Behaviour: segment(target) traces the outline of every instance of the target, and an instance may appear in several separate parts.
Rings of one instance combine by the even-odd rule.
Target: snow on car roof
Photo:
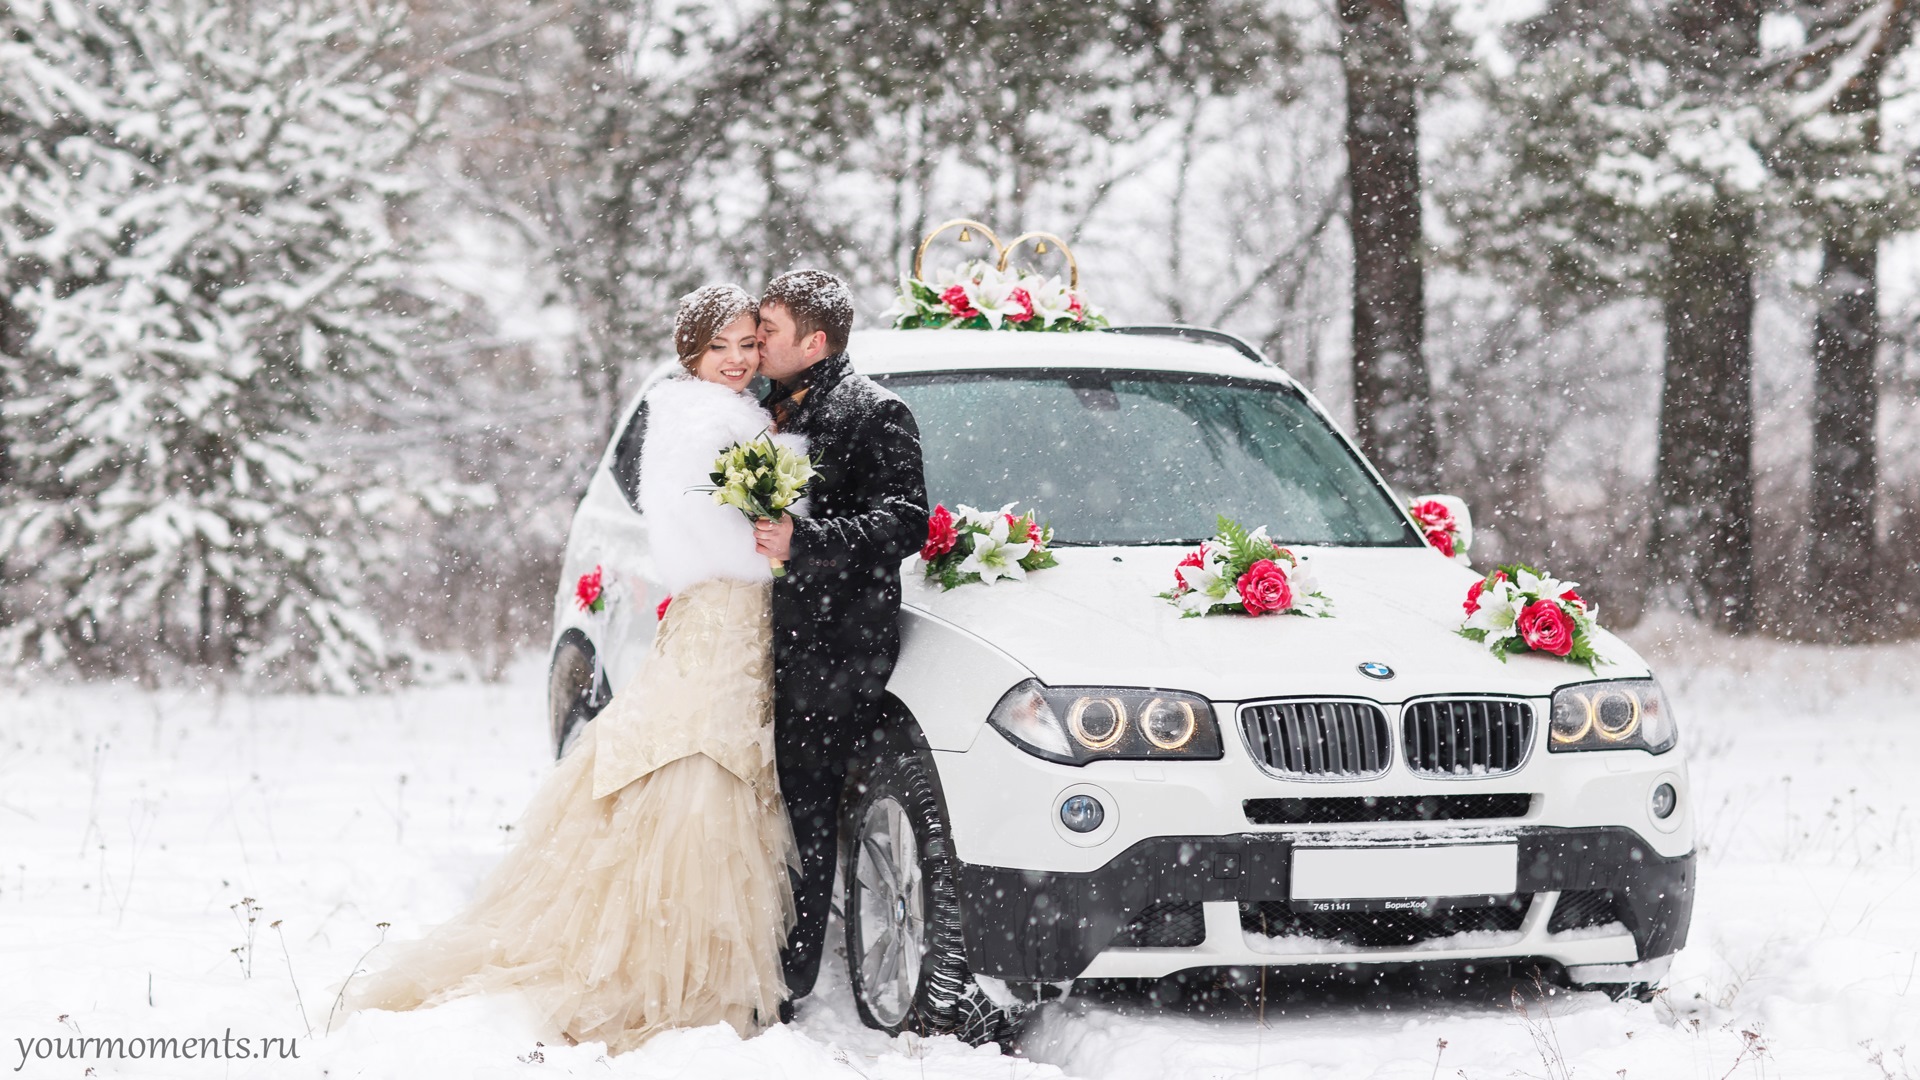
[[[965,370],[998,370],[1044,368],[1113,368],[1221,375],[1290,383],[1290,377],[1276,367],[1255,363],[1227,344],[1155,335],[1137,335],[1107,332],[1037,333],[921,329],[855,331],[848,347],[857,371],[870,376]]]

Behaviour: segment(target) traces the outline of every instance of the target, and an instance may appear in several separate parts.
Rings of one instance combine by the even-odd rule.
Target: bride
[[[768,562],[756,553],[750,521],[699,490],[721,450],[769,430],[771,419],[745,391],[759,364],[757,301],[735,285],[710,285],[682,299],[674,339],[684,373],[660,382],[648,394],[650,418],[642,449],[640,505],[648,527],[653,575],[671,593],[648,658],[540,787],[516,830],[520,840],[489,877],[470,908],[423,939],[400,946],[383,969],[349,986],[349,1007],[401,1010],[433,1006],[459,996],[511,989],[529,994],[555,1029],[574,1042],[603,1041],[614,1054],[632,1049],[660,1030],[725,1022],[746,1038],[772,1023],[786,992],[779,955],[794,920],[787,866],[797,864],[773,758]]]

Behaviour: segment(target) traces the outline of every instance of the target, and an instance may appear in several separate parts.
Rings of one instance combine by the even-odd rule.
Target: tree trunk
[[[1655,511],[1650,552],[1656,591],[1677,608],[1703,616],[1728,633],[1745,634],[1754,628],[1753,608],[1751,331],[1754,307],[1752,236],[1756,220],[1751,212],[1722,204],[1708,210],[1681,214],[1673,224],[1667,256],[1664,304],[1666,351],[1660,412]]]
[[[1409,495],[1431,489],[1437,482],[1437,450],[1428,374],[1423,353],[1424,298],[1420,248],[1422,241],[1416,86],[1405,0],[1340,0],[1343,68],[1346,82],[1348,171],[1351,208],[1349,216],[1354,262],[1352,349],[1355,415],[1360,445],[1387,478]]]
[[[1877,469],[1875,437],[1878,404],[1875,368],[1880,337],[1877,306],[1877,237],[1856,233],[1837,222],[1824,239],[1815,324],[1813,409],[1809,517],[1812,536],[1806,588],[1818,624],[1841,640],[1861,640],[1872,625],[1866,618],[1875,551]],[[1892,44],[1906,36],[1907,5],[1896,3],[1887,30],[1888,40],[1835,102],[1835,112],[1867,116],[1865,150],[1878,149],[1879,77]]]
[[[1752,428],[1753,424],[1751,335],[1755,304],[1753,236],[1758,218],[1734,193],[1718,193],[1710,204],[1678,208],[1670,222],[1662,286],[1666,342],[1649,559],[1656,598],[1706,619],[1725,633],[1746,634],[1754,629]],[[1751,66],[1759,54],[1760,15],[1757,0],[1703,0],[1673,6],[1669,14],[1680,46],[1674,77],[1683,92],[1707,102],[1745,99],[1755,76]]]

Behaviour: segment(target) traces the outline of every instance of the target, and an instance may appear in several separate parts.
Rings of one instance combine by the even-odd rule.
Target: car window
[[[641,452],[645,437],[648,414],[648,404],[643,398],[623,430],[616,445],[611,470],[616,483],[629,505],[637,511],[639,506],[641,471]]]
[[[1214,534],[1216,514],[1224,514],[1252,527],[1265,524],[1278,542],[1350,546],[1417,546],[1421,543],[1388,493],[1297,390],[1283,385],[1222,377],[1076,370],[1053,372],[993,372],[895,376],[882,380],[909,403],[921,428],[930,496],[941,503],[991,507],[1017,500],[1055,528],[1057,542],[1068,544],[1189,543]]]

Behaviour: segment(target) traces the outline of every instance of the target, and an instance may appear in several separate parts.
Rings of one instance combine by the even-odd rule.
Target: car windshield
[[[1385,491],[1296,389],[1281,384],[1223,377],[1117,371],[1064,370],[897,375],[881,380],[909,403],[921,429],[930,497],[943,504],[990,508],[1017,501],[1055,529],[1056,543],[1130,545],[1196,542],[1215,533],[1216,513],[1232,517],[1250,528],[1265,524],[1277,543],[1341,546],[1417,546],[1420,541]]]

